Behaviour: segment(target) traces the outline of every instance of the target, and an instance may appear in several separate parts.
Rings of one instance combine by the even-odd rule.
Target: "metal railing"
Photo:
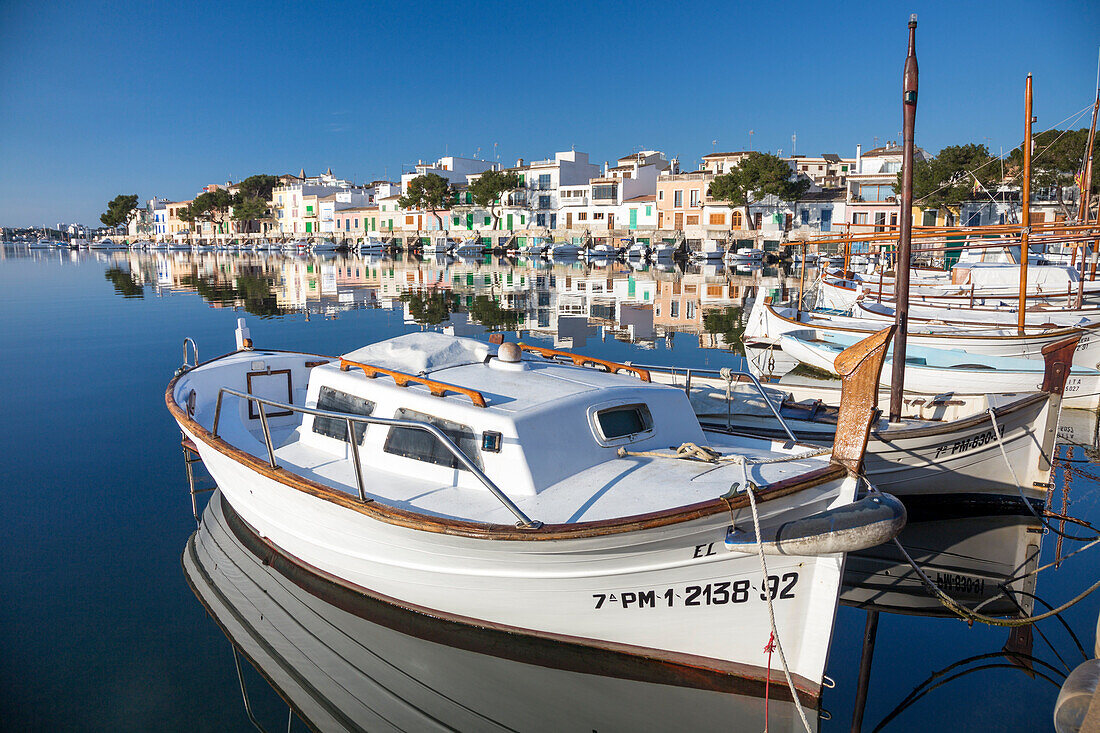
[[[675,367],[637,364],[633,362],[624,362],[629,366],[641,368],[653,372],[662,372],[675,376],[681,373],[685,375],[685,392],[690,394],[692,374],[720,376],[732,384],[732,376],[746,376],[755,387],[774,416],[792,442],[799,442],[755,375],[747,370],[728,368],[720,370],[685,367]],[[727,405],[730,401],[730,394],[727,398]]]
[[[432,435],[506,507],[519,521],[522,526],[533,528],[541,527],[543,523],[530,519],[441,429],[429,423],[411,420],[356,415],[329,411],[283,403],[242,392],[223,386],[218,393],[212,431],[213,437],[217,438],[223,395],[228,394],[257,404],[270,467],[278,468],[269,425],[264,406],[270,406],[279,410],[295,412],[344,421],[346,428],[346,440],[353,459],[359,497],[362,502],[368,501],[363,481],[359,448],[354,439],[353,423],[374,424],[422,430]]]

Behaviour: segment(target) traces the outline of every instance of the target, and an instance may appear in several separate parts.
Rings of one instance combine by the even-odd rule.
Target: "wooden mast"
[[[1086,149],[1083,156],[1083,161],[1079,183],[1080,187],[1080,203],[1077,224],[1088,224],[1090,216],[1090,203],[1092,182],[1093,152],[1098,111],[1100,111],[1100,82],[1098,82],[1097,92],[1093,109],[1089,134]],[[1087,255],[1092,248],[1088,242],[1084,242],[1080,246],[1082,260],[1080,269],[1081,275],[1078,286],[1077,308],[1081,307],[1087,262],[1086,264]]]
[[[1030,209],[1031,162],[1032,148],[1032,76],[1029,72],[1026,79],[1025,94],[1025,132],[1023,148],[1022,217],[1019,293],[1018,318],[1018,334],[1022,336],[1025,332],[1026,308],[1027,276],[1029,257]]]
[[[918,67],[915,49],[915,30],[917,26],[917,15],[912,13],[908,22],[909,36],[908,52],[903,74],[903,160],[901,196],[899,218],[900,225],[895,272],[895,328],[893,352],[890,408],[890,421],[900,420],[903,400],[906,344],[909,301],[909,279],[911,254],[914,145],[914,133],[918,86]]]

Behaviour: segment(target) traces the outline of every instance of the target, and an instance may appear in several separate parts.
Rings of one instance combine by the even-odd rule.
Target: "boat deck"
[[[715,499],[729,492],[734,483],[743,484],[746,470],[749,479],[759,487],[827,466],[828,455],[745,467],[731,461],[718,463],[643,456],[627,456],[602,462],[555,484],[533,496],[510,495],[506,483],[499,486],[528,515],[546,523],[561,524],[605,520],[665,510]],[[390,506],[422,514],[479,522],[509,524],[514,521],[506,508],[482,486],[465,487],[414,478],[407,475],[378,470],[364,458],[363,469],[366,497]],[[297,439],[298,429],[284,429],[273,434],[277,462],[286,471],[355,496],[357,491],[352,460],[305,445]],[[818,449],[797,445],[784,451],[782,442],[772,443],[769,451],[761,441],[707,432],[709,448],[759,459],[774,459],[776,451],[798,456]],[[260,459],[267,459],[262,433],[251,431],[248,437],[225,435],[233,444]]]

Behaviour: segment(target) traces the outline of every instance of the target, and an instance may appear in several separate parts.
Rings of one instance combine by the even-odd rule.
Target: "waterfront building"
[[[185,241],[192,235],[190,224],[179,217],[179,212],[183,209],[191,204],[193,200],[184,200],[180,201],[165,201],[165,235],[167,239],[178,241]]]
[[[409,181],[419,176],[433,173],[442,177],[452,184],[466,184],[468,176],[479,174],[491,169],[500,170],[500,164],[473,158],[467,158],[455,156],[447,156],[438,159],[435,163],[420,161],[416,164],[412,172],[403,173],[401,179],[401,192],[406,194]]]
[[[558,220],[566,230],[580,230],[595,234],[606,234],[615,230],[635,230],[639,228],[639,212],[645,213],[645,206],[649,205],[649,218],[656,219],[654,200],[647,204],[639,202],[632,206],[623,207],[626,200],[655,195],[658,177],[672,166],[659,151],[646,150],[618,159],[615,166],[606,163],[603,175],[595,177],[583,185],[562,185],[559,191],[560,216]]]
[[[558,193],[561,186],[584,186],[600,174],[600,167],[591,163],[587,153],[571,150],[556,153],[553,158],[531,162],[524,166],[517,166],[514,170],[519,172],[524,182],[527,207],[531,213],[531,224],[535,227],[553,230],[559,227],[558,212],[561,207]]]
[[[330,169],[326,173],[318,176],[305,176],[304,168],[299,176],[285,181],[273,188],[271,205],[275,222],[275,228],[281,236],[307,235],[321,232],[319,204],[318,200],[334,193],[353,190],[354,186],[349,180],[335,178]]]
[[[849,175],[856,169],[857,158],[842,158],[836,154],[826,153],[819,157],[812,157],[800,155],[793,155],[785,159],[795,173],[806,176],[812,180],[815,185],[824,188],[841,188],[846,187]]]
[[[702,166],[701,170],[712,175],[721,175],[727,173],[736,166],[749,155],[751,151],[736,151],[732,152],[718,152],[704,155],[702,159]]]
[[[854,233],[881,232],[888,226],[896,226],[898,222],[898,202],[894,190],[903,160],[903,147],[894,142],[889,142],[885,145],[863,153],[860,145],[857,145],[856,160],[856,170],[848,177],[847,214]],[[927,152],[917,146],[914,151],[914,160],[921,161],[932,159]]]

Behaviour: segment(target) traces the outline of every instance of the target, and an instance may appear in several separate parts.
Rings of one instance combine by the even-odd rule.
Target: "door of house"
[[[513,228],[513,214],[508,214],[506,218],[507,219],[506,226],[507,230],[511,231]]]
[[[473,213],[466,213],[466,226],[467,230],[473,230]]]
[[[549,228],[552,229],[556,229],[556,213],[551,213],[549,217],[549,223],[550,221]]]
[[[566,212],[566,218],[565,229],[572,229],[572,212]]]
[[[312,233],[312,223],[310,222],[306,222],[305,227],[306,225],[306,233]]]
[[[610,230],[614,229],[614,213],[608,213],[608,229]]]
[[[831,227],[832,209],[823,209],[821,212],[821,223],[820,225],[821,231],[831,231]]]
[[[679,230],[683,229],[683,213],[676,213],[674,219],[675,225],[675,229]]]
[[[629,210],[629,229],[633,230],[637,228],[637,216],[638,210],[633,208]]]

